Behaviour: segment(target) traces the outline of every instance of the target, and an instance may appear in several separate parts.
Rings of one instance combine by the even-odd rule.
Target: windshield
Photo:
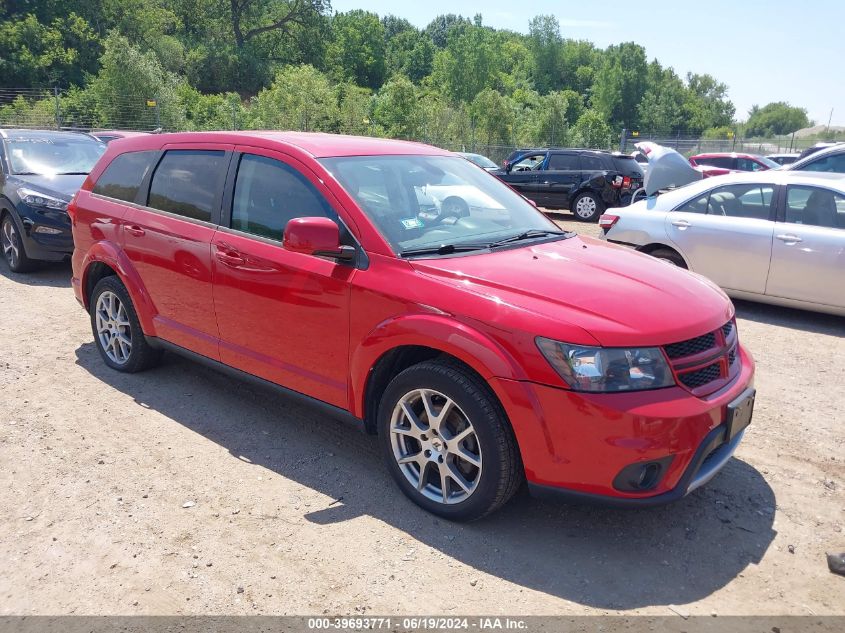
[[[397,254],[412,250],[448,245],[462,247],[477,245],[481,248],[494,242],[521,235],[527,231],[559,232],[558,227],[521,196],[493,176],[457,157],[401,155],[397,156],[365,156],[328,158],[320,160],[372,220]]]
[[[105,145],[92,138],[85,136],[58,135],[54,136],[36,136],[30,137],[15,137],[5,139],[6,152],[10,162],[11,172],[20,175],[39,175],[88,174],[105,150]]]
[[[770,169],[776,169],[781,167],[781,164],[767,157],[759,156],[756,158]]]
[[[498,166],[493,161],[486,157],[482,155],[476,154],[461,154],[464,158],[483,168],[497,168]]]

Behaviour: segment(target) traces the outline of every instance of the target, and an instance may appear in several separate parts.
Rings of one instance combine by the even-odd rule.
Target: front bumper
[[[36,209],[28,207],[17,209],[22,227],[21,233],[24,250],[30,259],[45,261],[61,261],[69,257],[72,253],[74,248],[70,222],[66,213],[61,211]],[[39,232],[40,226],[49,229],[50,233]]]
[[[585,394],[528,382],[496,380],[496,389],[510,417],[520,449],[530,490],[541,496],[555,496],[577,501],[629,507],[659,505],[677,500],[712,479],[733,455],[745,432],[740,432],[726,444],[728,406],[753,385],[754,361],[748,352],[740,345],[741,368],[738,376],[720,391],[698,398],[682,387],[618,394]],[[624,468],[639,463],[649,463],[666,459],[668,464],[656,485],[643,491],[620,490],[613,481]]]

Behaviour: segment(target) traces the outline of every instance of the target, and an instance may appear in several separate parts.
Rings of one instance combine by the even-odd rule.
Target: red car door
[[[214,303],[220,335],[220,355],[223,362],[249,373],[342,408],[347,408],[350,283],[356,268],[332,260],[286,251],[282,245],[284,226],[292,218],[318,216],[337,219],[336,202],[329,192],[307,167],[294,159],[273,151],[245,147],[236,149],[232,169],[238,168],[227,190],[221,227],[212,240],[214,279]]]
[[[157,336],[177,345],[214,359],[219,359],[218,334],[212,297],[211,241],[216,229],[227,168],[233,146],[203,145],[186,149],[180,145],[167,146],[151,177],[145,206],[131,206],[124,219],[123,230],[124,251],[136,269],[156,310],[154,320]]]

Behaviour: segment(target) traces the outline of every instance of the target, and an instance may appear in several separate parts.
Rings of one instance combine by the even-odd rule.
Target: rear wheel
[[[654,257],[670,263],[680,268],[687,269],[687,267],[682,257],[675,251],[669,248],[659,248],[648,253]]]
[[[91,324],[95,342],[102,358],[108,366],[118,371],[129,373],[141,371],[157,364],[161,357],[161,351],[150,346],[146,340],[129,294],[122,282],[115,276],[109,276],[102,279],[96,284],[90,299]]]
[[[24,249],[21,236],[15,223],[11,216],[7,213],[0,224],[0,246],[2,249],[3,256],[12,272],[27,272],[33,268],[34,263],[27,255]]]
[[[598,196],[591,192],[585,192],[576,196],[572,201],[571,206],[571,210],[577,219],[584,222],[596,222],[605,209],[605,206]]]
[[[445,361],[426,361],[403,371],[392,380],[382,397],[378,417],[381,448],[391,474],[405,495],[428,511],[451,520],[475,520],[502,506],[515,492],[522,480],[522,469],[516,442],[504,412],[484,381],[457,363]]]

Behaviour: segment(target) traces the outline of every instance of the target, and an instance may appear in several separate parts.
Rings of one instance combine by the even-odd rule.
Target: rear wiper
[[[442,244],[437,246],[426,247],[404,250],[399,253],[400,257],[406,257],[420,255],[445,255],[460,252],[466,252],[485,249],[490,246],[487,244]]]
[[[488,245],[490,247],[495,247],[519,241],[553,235],[571,236],[574,233],[566,231],[532,229],[519,234],[493,242]]]

